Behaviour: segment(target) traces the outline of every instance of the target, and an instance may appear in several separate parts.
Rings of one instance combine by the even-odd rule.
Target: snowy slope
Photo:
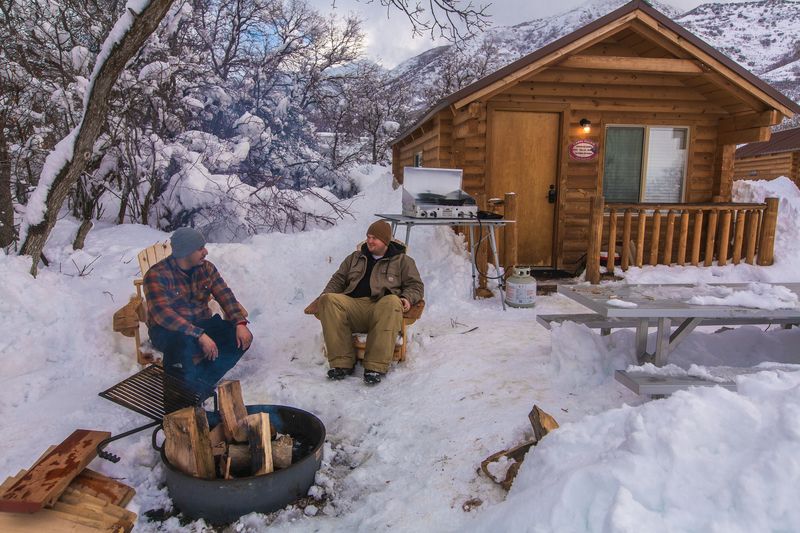
[[[800,34],[800,2],[791,0],[777,1],[766,0],[759,2],[725,3],[708,3],[682,14],[679,10],[664,2],[652,2],[654,7],[706,42],[794,99],[800,98],[800,91],[797,87],[800,76],[798,61]],[[495,68],[499,68],[560,38],[624,5],[625,0],[591,0],[561,14],[528,21],[512,26],[494,27],[463,45],[466,55],[474,54],[485,42],[492,42],[498,47]],[[448,46],[442,46],[427,51],[402,63],[392,71],[394,75],[423,92],[425,86],[433,84]]]

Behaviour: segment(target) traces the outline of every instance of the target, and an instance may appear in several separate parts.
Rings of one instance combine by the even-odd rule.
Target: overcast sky
[[[387,12],[387,8],[381,6],[379,0],[374,0],[371,4],[366,0],[306,0],[324,15],[333,12],[340,16],[355,12],[364,22],[366,54],[371,58],[379,61],[386,67],[391,68],[400,62],[436,45],[441,43],[432,42],[429,35],[412,39],[411,28],[404,15],[398,9],[392,9]],[[586,0],[494,0],[488,9],[493,26],[510,26],[533,19],[555,14],[573,9]],[[684,11],[706,2],[694,0],[660,0]],[[490,3],[486,1],[473,0],[475,4]],[[423,5],[427,4],[427,0],[422,0]]]

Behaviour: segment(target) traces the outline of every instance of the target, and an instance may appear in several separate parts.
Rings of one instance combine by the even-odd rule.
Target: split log
[[[87,468],[69,484],[71,489],[79,490],[82,492],[86,492],[111,504],[124,507],[129,503],[135,494],[135,490],[131,487],[123,483]]]
[[[91,509],[104,513],[124,522],[128,522],[132,524],[136,521],[137,515],[133,512],[116,505],[109,503],[101,498],[96,497],[90,494],[69,487],[62,496],[59,501],[64,503],[82,506]]]
[[[125,529],[127,523],[124,521],[93,508],[83,505],[70,504],[59,501],[53,506],[53,510],[63,514],[65,519],[70,520],[87,525],[92,521],[100,525],[100,529],[106,530],[118,528]]]
[[[186,474],[205,479],[215,479],[215,473],[213,457],[210,444],[208,423],[203,409],[199,407],[187,407],[164,416],[163,424],[165,437],[164,449],[166,457],[171,464]]]
[[[270,421],[268,414],[262,412],[250,415],[245,419],[251,456],[251,470],[254,475],[262,475],[273,471]]]
[[[555,419],[550,415],[534,405],[528,416],[534,431],[535,440],[538,442],[548,433],[559,427],[559,426]]]
[[[527,452],[536,445],[537,441],[531,440],[509,449],[494,453],[481,462],[481,469],[490,479],[499,484],[507,491],[510,489]],[[500,480],[495,477],[489,470],[489,465],[504,458],[512,462],[506,473],[504,479]]]
[[[55,502],[72,481],[96,455],[96,445],[111,436],[109,432],[78,429],[64,441],[38,462],[22,477],[0,494],[0,511],[32,513],[38,511],[47,504]]]
[[[248,415],[243,400],[241,386],[239,381],[224,381],[218,385],[218,395],[219,409],[225,434],[226,440],[230,442],[246,442],[248,433],[242,422]]]
[[[7,533],[97,533],[98,529],[104,529],[103,524],[95,521],[77,518],[83,523],[77,523],[75,518],[67,514],[45,509],[34,514],[0,513],[0,531]]]
[[[233,444],[228,446],[228,450],[225,462],[229,462],[229,467],[226,463],[226,468],[231,476],[236,477],[246,477],[252,475],[251,468],[251,461],[252,457],[249,444]]]
[[[215,457],[223,457],[227,452],[228,444],[225,439],[223,424],[218,424],[209,432],[209,437],[212,449],[212,455]]]
[[[272,443],[272,453],[273,465],[275,469],[282,469],[291,465],[292,461],[293,438],[288,435],[280,435],[280,437]]]

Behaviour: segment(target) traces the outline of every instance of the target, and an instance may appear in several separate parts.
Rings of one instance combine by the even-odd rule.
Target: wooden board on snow
[[[40,510],[47,504],[55,501],[72,481],[96,455],[96,446],[112,434],[105,432],[80,429],[76,431],[33,466],[28,472],[0,494],[0,511],[24,513],[32,513]]]

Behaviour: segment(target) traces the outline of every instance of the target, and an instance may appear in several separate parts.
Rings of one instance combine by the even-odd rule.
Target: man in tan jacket
[[[352,374],[356,360],[351,333],[364,331],[368,332],[364,360],[364,382],[369,385],[379,384],[390,366],[397,336],[402,328],[403,313],[424,297],[424,287],[414,260],[405,253],[405,246],[392,240],[391,226],[385,221],[376,221],[368,227],[366,243],[343,261],[328,283],[319,299],[319,318],[321,322],[330,368],[327,378],[338,381]]]

